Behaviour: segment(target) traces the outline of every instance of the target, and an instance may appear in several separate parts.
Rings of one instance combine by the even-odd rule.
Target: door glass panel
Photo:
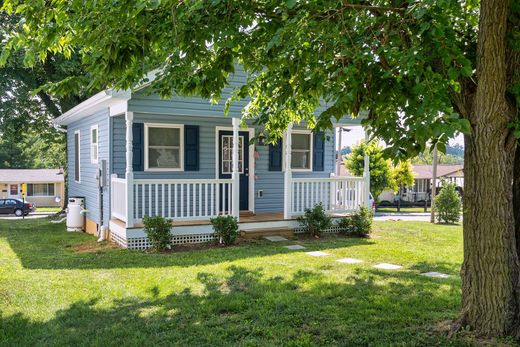
[[[233,135],[222,135],[221,140],[222,145],[221,146],[221,161],[222,159],[221,172],[223,174],[231,174],[233,170],[232,156],[233,142]],[[239,135],[239,148],[238,155],[239,159],[238,164],[238,171],[240,174],[244,173],[243,163],[244,157],[244,152],[243,148],[244,144],[244,137]]]
[[[10,195],[18,195],[18,186],[17,184],[14,184],[10,185]]]

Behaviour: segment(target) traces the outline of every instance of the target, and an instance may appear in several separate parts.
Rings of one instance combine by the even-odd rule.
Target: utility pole
[[[433,152],[433,169],[431,195],[431,212],[430,221],[431,223],[435,223],[435,214],[434,203],[436,194],[437,180],[437,169],[438,159],[437,148],[437,144],[435,144]]]

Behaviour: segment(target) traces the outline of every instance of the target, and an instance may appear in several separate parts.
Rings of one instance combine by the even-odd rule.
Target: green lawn
[[[424,207],[402,207],[400,213],[423,213],[424,211]],[[388,213],[388,212],[392,213],[396,213],[398,208],[394,207],[378,207],[376,212],[383,212]],[[429,212],[432,210],[428,207],[427,212]]]
[[[312,257],[301,251],[289,251],[280,244],[260,241],[227,248],[160,254],[123,250],[106,243],[98,245],[92,236],[66,232],[63,225],[53,225],[44,220],[0,221],[0,346],[44,345],[49,346],[140,346],[144,345],[219,346],[239,345],[244,346],[385,345],[453,345],[470,344],[468,340],[446,338],[436,327],[457,315],[460,303],[460,282],[458,274],[462,256],[461,226],[442,226],[416,222],[389,222],[376,224],[373,239],[353,239],[334,237],[299,242],[308,248],[304,251],[319,250],[332,254],[326,257]],[[404,265],[403,270],[387,271],[373,269],[372,264],[386,262]],[[437,279],[418,276],[423,271],[440,271],[453,275],[448,279]],[[334,260],[343,257],[365,259],[365,263],[352,265],[339,263]]]

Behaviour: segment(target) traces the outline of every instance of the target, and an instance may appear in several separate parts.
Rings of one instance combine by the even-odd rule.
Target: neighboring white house
[[[433,169],[432,165],[412,165],[414,173],[414,185],[410,187],[406,187],[403,192],[402,201],[413,202],[423,201],[429,198],[431,187],[431,181],[433,177]],[[437,187],[440,187],[442,179],[455,183],[457,187],[462,188],[464,183],[464,178],[463,165],[438,165],[437,170]],[[396,194],[392,190],[387,190],[379,195],[379,201],[383,201],[394,202]]]
[[[64,198],[64,179],[63,170],[59,169],[0,169],[0,198],[22,198],[22,184],[27,183],[27,193],[26,200],[38,206],[43,206],[47,207],[54,206],[63,206]]]

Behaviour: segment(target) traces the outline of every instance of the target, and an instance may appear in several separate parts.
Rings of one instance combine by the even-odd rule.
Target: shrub
[[[311,209],[306,209],[303,216],[298,217],[298,221],[301,227],[305,228],[312,236],[319,237],[323,230],[330,228],[332,225],[331,218],[327,216],[323,207],[320,202]]]
[[[437,221],[449,224],[453,224],[457,223],[460,219],[460,214],[462,206],[461,199],[457,191],[454,183],[443,181],[442,184],[442,188],[439,193],[435,198],[435,210],[437,213]]]
[[[219,216],[210,220],[213,227],[215,239],[221,244],[230,245],[234,243],[238,235],[239,231],[237,218],[232,216]]]
[[[359,211],[355,213],[350,216],[342,218],[339,224],[340,228],[344,230],[347,233],[354,235],[360,236],[364,236],[370,234],[372,230],[372,224],[374,213],[372,210],[366,207],[361,207]]]
[[[155,251],[163,251],[170,247],[172,237],[171,232],[171,220],[160,216],[156,216],[150,217],[145,215],[143,219],[144,226],[144,230],[150,243],[152,247]]]

